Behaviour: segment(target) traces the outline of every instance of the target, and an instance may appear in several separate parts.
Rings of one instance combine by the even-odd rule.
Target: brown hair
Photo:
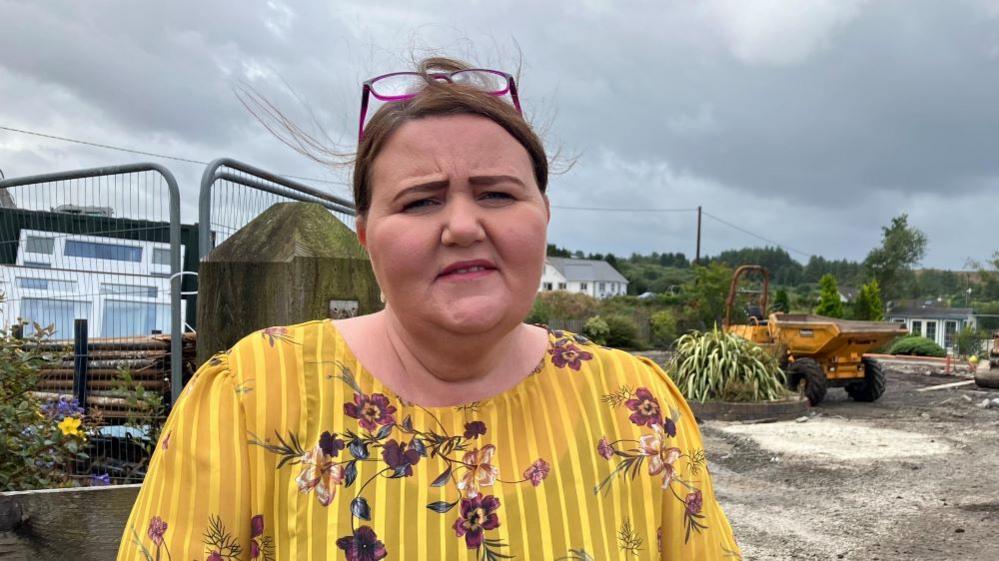
[[[450,83],[430,78],[429,74],[435,72],[448,72],[470,68],[465,62],[447,58],[435,57],[422,60],[418,65],[418,72],[426,76],[426,86],[415,98],[404,101],[387,103],[380,107],[364,128],[364,137],[359,146],[354,164],[353,183],[354,199],[358,215],[364,215],[370,207],[371,189],[370,179],[374,161],[393,133],[406,122],[434,116],[468,114],[482,116],[498,124],[526,149],[531,160],[536,181],[542,193],[546,191],[549,170],[547,157],[541,140],[524,118],[511,103],[499,97],[491,95],[471,86]]]
[[[513,105],[503,98],[491,95],[468,85],[454,84],[430,78],[430,74],[436,72],[450,72],[471,68],[467,63],[454,59],[442,57],[429,57],[416,64],[417,71],[425,76],[426,85],[415,98],[405,101],[386,103],[377,110],[365,127],[364,137],[355,154],[337,151],[335,144],[322,130],[323,139],[310,134],[281,112],[275,104],[249,84],[237,83],[233,90],[241,103],[265,128],[281,141],[299,153],[322,165],[337,166],[354,163],[353,194],[357,214],[363,216],[368,211],[371,199],[370,177],[374,162],[387,141],[400,126],[407,122],[433,116],[469,114],[482,116],[500,125],[526,149],[532,161],[535,178],[541,193],[546,192],[549,170],[549,162],[542,142],[538,135]]]

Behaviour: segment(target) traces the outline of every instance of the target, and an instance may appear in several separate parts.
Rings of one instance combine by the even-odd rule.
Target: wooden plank
[[[894,355],[886,354],[866,353],[863,357],[889,362],[908,362],[923,363],[937,365],[945,365],[948,359],[944,357],[934,357],[907,355]],[[954,363],[963,362],[952,358],[950,362]]]
[[[925,392],[958,387],[975,384],[975,380],[964,380],[964,381],[948,383],[944,384],[921,388],[920,388],[915,391],[919,392]]]
[[[68,559],[83,561],[111,561],[115,559],[124,528],[141,485],[120,485],[116,486],[66,489],[51,489],[31,491],[0,493],[0,561],[52,561]]]

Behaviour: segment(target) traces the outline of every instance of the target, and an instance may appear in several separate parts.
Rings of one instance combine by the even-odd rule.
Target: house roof
[[[893,317],[924,318],[959,319],[964,319],[973,315],[973,309],[969,308],[952,308],[929,306],[902,306],[892,310],[889,315]]]
[[[598,282],[617,282],[628,283],[628,280],[609,264],[605,261],[599,260],[576,259],[568,258],[549,257],[546,261],[569,281]]]

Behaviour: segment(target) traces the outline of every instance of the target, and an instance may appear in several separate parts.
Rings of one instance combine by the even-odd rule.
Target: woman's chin
[[[485,297],[466,297],[447,302],[439,309],[442,326],[449,331],[470,334],[485,333],[503,328],[509,329],[521,322],[523,318],[513,313],[518,306],[512,306],[508,299],[500,299]]]

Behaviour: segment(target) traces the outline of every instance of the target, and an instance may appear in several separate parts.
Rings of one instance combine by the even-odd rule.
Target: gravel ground
[[[825,401],[813,410],[809,421],[748,424],[708,421],[701,424],[718,494],[742,547],[745,560],[783,561],[788,560],[999,560],[999,404],[987,409],[977,406],[984,398],[999,398],[999,391],[984,391],[973,386],[918,393],[916,389],[963,379],[895,370],[887,364],[888,392],[874,404],[852,402],[842,389],[831,389]]]

